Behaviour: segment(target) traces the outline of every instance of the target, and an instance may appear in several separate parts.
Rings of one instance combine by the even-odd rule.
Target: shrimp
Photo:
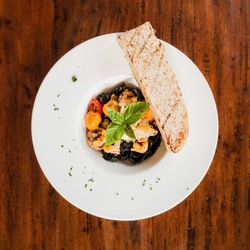
[[[148,141],[145,141],[140,143],[138,142],[134,142],[133,147],[132,147],[131,151],[134,151],[140,153],[145,153],[148,149]]]
[[[136,125],[132,125],[132,129],[134,130],[135,136],[138,142],[143,142],[148,140],[148,137],[153,136],[154,136],[159,132],[155,129],[154,129],[152,125],[148,124],[143,124],[139,123]]]
[[[116,155],[120,154],[120,146],[121,142],[119,140],[117,143],[116,141],[114,145],[110,145],[106,146],[104,144],[103,149],[106,153],[110,153]]]
[[[127,89],[125,89],[119,97],[118,102],[120,107],[124,107],[131,103],[132,103],[137,101],[137,97],[135,96],[133,92],[132,92]]]
[[[154,119],[153,115],[150,109],[148,108],[142,117],[142,120],[149,121],[147,122],[152,122]]]
[[[102,150],[103,144],[104,146],[106,134],[105,133],[105,129],[101,128],[99,128],[93,131],[88,131],[87,134],[87,140],[90,147],[96,150]]]

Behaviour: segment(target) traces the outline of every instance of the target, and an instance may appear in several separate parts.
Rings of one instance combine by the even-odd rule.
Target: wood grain
[[[250,249],[250,185],[249,152],[250,140],[249,102],[250,56],[250,0],[188,0],[156,1],[136,0],[132,1],[112,0],[99,1],[95,0],[63,1],[53,0],[0,0],[0,168],[0,249],[142,249],[216,249]],[[42,173],[36,160],[32,146],[30,126],[32,107],[37,91],[45,75],[54,63],[71,48],[85,40],[101,34],[126,30],[134,27],[148,20],[151,22],[160,38],[169,42],[187,54],[198,66],[208,81],[215,97],[218,109],[220,122],[219,141],[215,157],[208,173],[195,192],[179,205],[169,211],[154,218],[132,222],[118,222],[100,219],[82,212],[71,205],[55,192]]]

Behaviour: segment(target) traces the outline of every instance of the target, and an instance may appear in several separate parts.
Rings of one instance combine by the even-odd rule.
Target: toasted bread
[[[117,37],[118,41],[124,52],[127,58],[133,73],[145,98],[150,104],[150,108],[160,131],[167,150],[170,150],[175,153],[179,151],[185,143],[189,129],[188,116],[186,107],[175,74],[167,61],[164,48],[160,41],[156,36],[154,31],[150,23],[146,21],[146,23],[122,34]]]

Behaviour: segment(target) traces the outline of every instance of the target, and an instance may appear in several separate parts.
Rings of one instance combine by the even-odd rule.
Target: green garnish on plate
[[[106,138],[105,145],[111,145],[118,141],[120,141],[123,135],[125,134],[129,137],[133,139],[135,139],[134,131],[131,127],[131,125],[136,123],[143,115],[148,108],[149,104],[145,102],[135,102],[126,106],[122,114],[113,110],[109,108],[107,109],[108,115],[112,122],[108,125],[106,132]]]
[[[76,82],[77,80],[77,79],[76,75],[73,75],[71,79],[73,81],[71,82]]]

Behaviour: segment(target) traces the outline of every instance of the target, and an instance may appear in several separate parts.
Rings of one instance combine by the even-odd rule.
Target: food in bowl
[[[139,89],[135,87],[131,87],[128,83],[123,83],[118,86],[93,98],[89,103],[87,112],[85,115],[85,120],[87,141],[90,147],[95,150],[101,151],[102,155],[105,160],[113,162],[118,161],[126,161],[134,164],[139,163],[150,157],[155,153],[161,142],[161,136],[147,102]]]

